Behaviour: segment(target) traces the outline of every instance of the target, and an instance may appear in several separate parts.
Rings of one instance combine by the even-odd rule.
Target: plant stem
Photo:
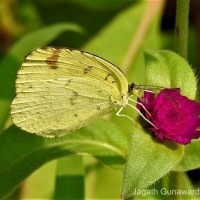
[[[180,55],[185,58],[187,58],[188,33],[188,27],[189,9],[189,4],[190,0],[177,0],[176,7],[176,19],[175,34],[176,52]]]

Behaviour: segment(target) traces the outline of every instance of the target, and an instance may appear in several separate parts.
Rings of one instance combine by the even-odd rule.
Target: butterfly
[[[120,112],[128,104],[129,99],[137,89],[134,84],[128,84],[127,80],[123,72],[118,68],[109,62],[93,54],[78,50],[66,48],[44,47],[38,48],[31,52],[25,59],[17,75],[16,86],[16,95],[13,100],[11,106],[11,116],[15,125],[28,132],[34,133],[46,137],[54,137],[61,136],[87,125],[96,119],[118,108],[117,116]]]

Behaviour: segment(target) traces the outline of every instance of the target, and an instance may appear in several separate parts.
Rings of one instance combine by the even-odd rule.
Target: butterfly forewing
[[[127,93],[128,87],[127,81],[123,74],[119,69],[102,59],[88,53],[82,52],[77,50],[61,49],[51,48],[50,47],[37,49],[27,56],[18,74],[16,82],[17,94],[12,103],[11,110],[12,118],[15,124],[24,130],[44,136],[51,137],[59,136],[65,134],[88,124],[97,118],[109,112],[115,108],[112,97],[115,96],[116,100],[121,98],[121,93]]]

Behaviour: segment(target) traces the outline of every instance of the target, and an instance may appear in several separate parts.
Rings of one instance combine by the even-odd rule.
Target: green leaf
[[[165,50],[160,50],[162,51],[146,51],[144,55],[145,57],[145,64],[146,62],[145,68],[146,68],[145,72],[145,76],[146,84],[147,84],[164,87],[167,88],[180,88],[181,90],[182,95],[184,95],[191,99],[194,99],[196,94],[196,79],[194,73],[189,65],[186,60],[185,60],[181,57],[173,52]]]
[[[50,139],[26,133],[14,127],[10,128],[0,135],[0,178],[1,182],[0,193],[0,198],[7,196],[11,192],[29,175],[46,162],[59,157],[73,154],[82,153],[90,154],[97,158],[106,164],[112,167],[121,169],[122,166],[125,162],[126,152],[128,151],[129,143],[127,136],[120,131],[118,127],[107,121],[99,120],[87,127],[81,129],[75,132],[59,138]]]
[[[57,164],[57,174],[56,178],[55,191],[54,198],[55,200],[60,199],[71,200],[75,199],[80,200],[84,200],[84,170],[83,161],[81,156],[70,156],[58,159]]]
[[[9,114],[10,103],[12,99],[14,96],[15,87],[14,86],[15,81],[17,72],[20,67],[23,60],[26,55],[35,48],[41,46],[48,44],[51,41],[64,31],[73,31],[80,32],[81,34],[82,30],[79,27],[73,24],[61,23],[39,29],[28,34],[21,39],[17,42],[14,45],[10,50],[3,60],[1,60],[0,65],[0,92],[1,90],[0,97],[0,111],[1,115],[0,120],[0,130],[1,130]],[[8,79],[9,76],[9,81]]]
[[[10,199],[44,199],[44,198],[48,199],[52,199],[55,189],[55,185],[57,160],[53,160],[43,165],[33,173],[24,181],[23,181],[22,185],[19,186],[20,190],[19,195],[21,198],[11,198]],[[10,198],[9,197],[6,198],[8,199]]]
[[[196,169],[200,167],[200,158],[199,154],[200,150],[200,140],[194,140],[193,142],[185,146],[185,150],[183,158],[179,164],[178,164],[174,170],[175,171],[179,171],[181,172]]]
[[[156,181],[166,174],[181,160],[183,152],[183,147],[174,143],[168,142],[161,143],[156,139],[155,139],[149,134],[140,128],[136,128],[132,136],[132,145],[128,157],[124,172],[124,176],[122,192],[124,199],[131,198],[134,194],[135,189],[144,189],[151,185]]]
[[[152,4],[147,1],[140,1],[124,10],[117,15],[112,21],[108,23],[104,29],[103,29],[83,47],[83,48],[108,60],[114,64],[119,67],[125,72],[129,71],[130,66],[124,66],[125,60],[129,51],[130,47],[135,48],[135,54],[131,56],[132,61],[138,53],[141,53],[139,60],[143,65],[143,59],[141,49],[148,48],[149,45],[152,44],[152,39],[153,41],[156,33],[158,36],[158,27],[160,22],[158,16],[162,7],[162,4]],[[146,22],[146,18],[140,13],[145,13],[151,15],[149,16],[147,15],[150,20]],[[137,68],[141,70],[141,66],[131,65],[133,69]],[[154,13],[149,12],[151,6],[155,7]],[[156,40],[154,44],[154,48],[160,46]],[[145,37],[145,41],[142,37],[138,42],[138,36],[141,36],[141,34]],[[138,73],[137,75],[131,77],[133,82],[133,78],[137,78]],[[136,42],[137,46],[133,46]],[[153,23],[153,28],[151,27]]]
[[[119,199],[119,196],[121,188],[122,173],[121,170],[114,170],[111,168],[106,167],[108,166],[104,166],[96,160],[90,158],[90,162],[88,162],[88,164],[86,168],[86,174],[85,179],[86,189],[85,194],[86,192],[85,199],[91,200],[96,199],[102,200],[105,199],[113,200],[115,199]],[[84,158],[89,158],[87,157],[86,157]]]
[[[83,34],[83,31],[78,25],[70,23],[60,23],[52,25],[42,28],[41,28],[26,35],[21,39],[17,42],[16,42],[9,52],[9,54],[16,58],[21,63],[26,55],[35,48],[42,46],[47,44],[57,37],[63,32],[66,31],[70,31],[77,32],[81,34]]]

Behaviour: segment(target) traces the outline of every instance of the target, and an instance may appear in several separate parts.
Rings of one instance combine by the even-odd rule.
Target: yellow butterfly
[[[109,62],[99,57],[86,52],[64,48],[45,47],[36,49],[27,56],[18,73],[16,83],[16,95],[12,102],[11,111],[12,120],[17,126],[26,131],[47,137],[54,137],[63,135],[87,125],[104,114],[108,113],[115,109],[120,109],[117,115],[128,103],[129,97],[134,93],[134,84],[129,85],[126,78],[121,70]]]

